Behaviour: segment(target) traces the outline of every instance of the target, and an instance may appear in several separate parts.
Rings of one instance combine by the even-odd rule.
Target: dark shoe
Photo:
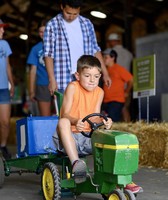
[[[75,183],[76,183],[78,184],[86,181],[86,168],[87,170],[86,163],[82,160],[78,160],[74,162],[72,169],[72,176],[74,179]]]
[[[8,150],[6,146],[4,147],[0,147],[0,149],[4,158],[7,160],[7,159],[11,159],[12,156],[11,155]]]
[[[142,187],[139,186],[132,182],[133,183],[131,183],[125,186],[127,187],[123,188],[131,191],[131,192],[135,194],[143,192],[143,191]]]

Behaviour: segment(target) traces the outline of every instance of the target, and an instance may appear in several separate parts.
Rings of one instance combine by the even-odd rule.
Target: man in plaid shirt
[[[103,60],[100,47],[98,46],[93,25],[89,19],[85,18],[80,15],[80,8],[83,0],[61,0],[61,6],[62,12],[50,20],[47,24],[44,35],[44,53],[45,61],[49,78],[49,89],[52,96],[53,92],[57,90],[63,93],[68,83],[72,81],[74,77],[73,75],[76,69],[76,64],[79,57],[84,54],[87,55],[92,55],[98,58],[101,63],[102,71],[104,76],[103,77],[105,82],[109,87],[111,84],[111,80],[109,76],[105,66]]]

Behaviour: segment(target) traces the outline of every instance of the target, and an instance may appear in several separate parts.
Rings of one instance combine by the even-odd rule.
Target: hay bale
[[[162,168],[168,168],[168,123],[148,123],[150,124],[143,122],[138,122],[134,123],[114,123],[112,129],[124,131],[135,134],[139,140],[140,150],[139,164],[145,166],[150,166]]]
[[[150,124],[143,122],[137,122],[135,123],[113,123],[112,129],[117,130],[124,131],[135,134],[139,140],[140,150],[139,164],[143,166],[151,166],[159,168],[168,168],[168,123],[148,123]],[[9,145],[10,144],[16,144],[16,121],[20,118],[11,118],[11,122],[10,133],[8,140]]]
[[[8,144],[12,145],[16,145],[16,121],[21,118],[17,118],[13,117],[10,119],[10,133],[8,139]]]

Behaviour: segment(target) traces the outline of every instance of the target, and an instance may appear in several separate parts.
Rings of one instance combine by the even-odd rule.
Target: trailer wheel
[[[127,200],[136,200],[136,198],[134,194],[129,190],[125,189],[124,192],[126,199]]]
[[[119,189],[117,189],[113,190],[110,194],[109,193],[108,200],[126,200],[126,198],[123,192]]]
[[[2,188],[4,181],[5,174],[4,169],[4,163],[2,158],[0,155],[0,188]]]
[[[44,199],[47,200],[59,200],[61,198],[61,194],[60,179],[57,167],[54,163],[50,162],[49,162],[44,165],[42,173],[41,183],[43,194]]]

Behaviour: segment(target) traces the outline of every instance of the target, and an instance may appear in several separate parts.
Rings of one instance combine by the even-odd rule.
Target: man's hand
[[[111,86],[112,82],[111,78],[107,75],[103,76],[104,81],[108,88]]]
[[[11,85],[10,92],[10,97],[13,97],[14,95],[15,90],[14,85]]]
[[[48,86],[51,96],[53,96],[55,91],[59,90],[58,89],[57,84],[55,79],[53,79],[49,82],[49,86]]]
[[[35,92],[33,90],[31,93],[30,91],[29,97],[32,102],[35,102],[36,101],[35,96]]]

